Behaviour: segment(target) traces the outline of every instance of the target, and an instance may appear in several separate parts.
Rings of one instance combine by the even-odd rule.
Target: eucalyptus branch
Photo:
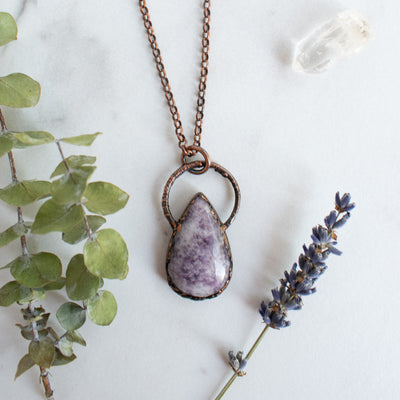
[[[50,400],[54,399],[53,392],[48,375],[48,371],[43,367],[39,367],[41,380],[45,391],[46,398]],[[7,152],[11,171],[12,180],[14,183],[18,182],[17,174],[16,169],[15,162],[12,151]],[[26,235],[22,235],[20,239],[23,257],[29,254],[28,250],[27,245]],[[1,133],[3,134],[7,132],[7,128],[4,116],[0,108],[0,117]],[[34,320],[31,325],[32,329],[33,337],[35,341],[39,341],[39,335],[37,329],[36,323]],[[23,224],[24,220],[22,211],[22,207],[17,207],[18,223]],[[28,303],[28,307],[29,311],[33,314],[33,309],[32,301]]]
[[[0,199],[8,204],[17,208],[18,222],[0,234],[0,248],[19,238],[23,254],[0,268],[9,270],[13,279],[0,287],[0,307],[8,307],[15,303],[27,306],[21,310],[25,324],[17,324],[23,338],[29,341],[28,351],[18,363],[15,379],[36,365],[40,367],[40,377],[47,400],[54,399],[49,377],[49,369],[67,364],[77,359],[73,347],[76,343],[86,347],[86,341],[78,331],[88,319],[100,326],[110,325],[117,314],[117,302],[112,292],[102,289],[105,279],[125,279],[128,273],[128,249],[121,235],[113,229],[99,229],[106,221],[105,216],[121,210],[127,203],[129,195],[116,186],[108,182],[88,182],[95,169],[95,156],[74,155],[65,158],[60,141],[76,146],[90,146],[101,133],[87,134],[57,139],[49,132],[39,131],[14,132],[7,129],[5,119],[0,109],[0,157],[8,155],[12,181],[8,186],[0,189]],[[62,159],[51,175],[50,180],[18,180],[14,157],[12,150],[32,147],[55,142]],[[17,73],[1,78],[0,105],[16,108],[34,107],[40,99],[40,84],[24,74]],[[56,254],[44,251],[32,254],[28,252],[26,236],[28,232],[41,235],[53,232],[61,232],[63,242],[71,244],[83,243],[81,252],[72,256],[64,278],[61,260]],[[47,326],[50,315],[42,306],[33,307],[34,301],[45,299],[47,291],[64,290],[70,300],[59,306],[55,315],[63,331],[59,335],[52,327]],[[9,14],[0,12],[0,46],[16,39],[18,30],[14,18]],[[41,200],[46,199],[39,207],[32,224],[25,224],[21,207]],[[82,301],[82,307],[74,301]]]
[[[312,229],[312,244],[303,247],[303,252],[299,257],[298,263],[294,264],[289,272],[285,271],[285,277],[280,280],[281,286],[272,290],[273,300],[268,303],[262,302],[259,311],[265,324],[264,328],[245,357],[240,350],[235,356],[233,351],[229,351],[229,363],[233,369],[234,373],[214,400],[220,400],[226,393],[237,378],[245,375],[244,369],[248,361],[255,351],[269,328],[278,329],[290,326],[290,322],[287,318],[287,311],[292,310],[299,310],[303,307],[302,297],[316,292],[315,283],[327,268],[326,261],[330,254],[341,255],[341,251],[336,248],[337,240],[336,230],[344,225],[350,217],[350,211],[355,207],[355,203],[350,203],[351,197],[347,192],[342,197],[336,192],[335,201],[335,208],[324,220],[325,226],[319,225]]]

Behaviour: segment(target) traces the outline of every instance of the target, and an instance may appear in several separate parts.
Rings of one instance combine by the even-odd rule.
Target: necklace
[[[164,67],[146,2],[145,0],[139,0],[139,5],[159,76],[172,117],[181,154],[181,165],[169,178],[164,188],[162,199],[162,206],[165,216],[173,230],[172,236],[168,248],[166,266],[168,282],[172,289],[181,296],[195,300],[201,300],[216,297],[225,290],[231,278],[232,272],[232,257],[226,231],[235,218],[240,202],[240,192],[238,184],[230,172],[221,166],[211,161],[209,155],[201,146],[201,138],[209,60],[210,0],[203,1],[203,23],[201,67],[194,132],[193,144],[189,145],[184,134],[179,114]],[[234,189],[235,201],[232,213],[226,221],[222,222],[214,208],[205,195],[200,192],[195,195],[178,221],[172,216],[169,205],[169,195],[174,182],[183,174],[187,172],[197,175],[206,173],[211,168],[229,181]],[[200,154],[204,160],[190,161],[190,157]]]

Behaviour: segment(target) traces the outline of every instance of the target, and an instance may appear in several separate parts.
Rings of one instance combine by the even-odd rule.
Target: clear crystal
[[[328,69],[340,59],[358,52],[367,42],[373,38],[373,32],[368,24],[358,11],[352,10],[348,10],[339,14],[334,18],[324,23],[299,42],[296,47],[293,64],[294,71],[309,73],[319,73]]]

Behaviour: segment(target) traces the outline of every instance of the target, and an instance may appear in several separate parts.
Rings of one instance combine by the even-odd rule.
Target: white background
[[[66,155],[82,152],[98,155],[98,168],[93,179],[112,181],[132,195],[126,209],[108,218],[108,226],[121,231],[129,247],[131,271],[126,281],[108,281],[105,287],[115,293],[120,308],[114,323],[105,329],[88,322],[81,331],[88,343],[88,348],[76,348],[78,359],[72,364],[50,370],[56,399],[185,399],[198,400],[213,399],[231,373],[225,358],[230,349],[247,351],[263,326],[257,310],[261,300],[269,300],[272,287],[298,257],[303,243],[308,243],[311,227],[322,221],[332,207],[335,191],[350,191],[357,205],[348,224],[338,232],[342,257],[331,256],[328,270],[318,283],[318,293],[305,299],[304,310],[290,313],[291,328],[269,332],[247,367],[247,376],[235,382],[226,399],[399,399],[399,271],[398,242],[400,237],[399,142],[400,38],[398,1],[281,0],[277,1],[213,1],[210,67],[202,144],[214,160],[229,169],[241,184],[242,202],[240,213],[228,232],[234,259],[234,276],[227,290],[215,300],[195,302],[180,298],[170,290],[165,279],[165,254],[171,231],[159,205],[164,182],[179,165],[179,153],[170,117],[135,0],[105,1],[1,0],[0,9],[18,17],[19,40],[0,50],[0,75],[18,71],[31,75],[42,84],[42,99],[37,107],[23,111],[3,108],[10,130],[48,130],[58,137],[104,131],[90,150],[64,145]],[[198,80],[201,22],[201,0],[149,0],[149,6],[161,50],[187,136],[191,139]],[[319,76],[293,73],[290,63],[295,43],[321,22],[348,8],[358,9],[373,26],[377,36],[363,51]],[[0,373],[1,399],[42,399],[35,368],[13,383],[17,363],[28,348],[14,324],[22,321],[17,305],[0,311]],[[178,216],[194,193],[204,191],[224,219],[229,214],[233,201],[229,187],[213,173],[203,177],[186,176],[178,181],[171,198],[173,212]],[[20,179],[47,179],[59,161],[55,145],[14,152]],[[72,248],[62,242],[58,234],[28,238],[31,251],[58,251],[65,264],[81,247]],[[15,209],[1,204],[1,231],[15,222]],[[19,255],[18,242],[0,250],[1,266]],[[50,294],[43,305],[53,313],[66,298],[64,294]],[[10,181],[6,157],[0,160],[0,184],[5,187]],[[8,270],[0,271],[2,285],[10,279]],[[27,219],[34,217],[34,206],[24,210]]]

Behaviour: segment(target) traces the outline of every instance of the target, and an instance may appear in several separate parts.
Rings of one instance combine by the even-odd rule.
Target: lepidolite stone
[[[199,300],[216,296],[226,287],[230,280],[232,268],[232,260],[228,241],[220,220],[217,214],[204,194],[198,193],[189,204],[175,228],[169,247],[167,262],[167,273],[169,283],[175,291],[184,296]]]

